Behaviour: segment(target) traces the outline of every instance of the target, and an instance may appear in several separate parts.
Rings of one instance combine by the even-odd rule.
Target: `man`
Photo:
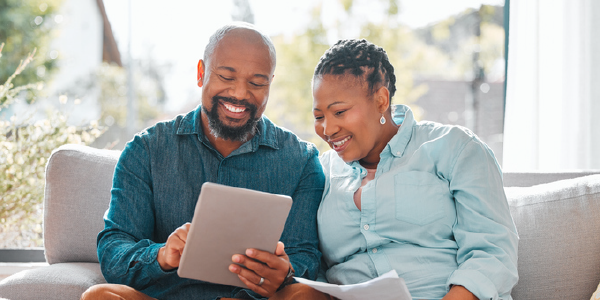
[[[220,28],[211,38],[198,65],[198,85],[202,88],[202,104],[196,110],[167,122],[159,123],[137,135],[126,146],[115,169],[110,206],[105,215],[105,228],[98,236],[98,254],[103,274],[110,284],[94,286],[84,293],[81,299],[207,299],[234,298],[257,299],[288,299],[303,286],[299,284],[288,285],[295,270],[295,276],[316,278],[320,257],[316,227],[316,213],[324,187],[324,177],[315,146],[302,141],[292,133],[276,126],[263,116],[275,67],[275,49],[270,39],[248,24],[237,23]],[[236,273],[248,288],[220,285],[178,277],[176,271],[185,242],[201,185],[206,181],[291,196],[293,203],[279,244],[274,254],[249,248],[246,253],[233,255],[230,271]],[[235,262],[247,267],[242,269]]]

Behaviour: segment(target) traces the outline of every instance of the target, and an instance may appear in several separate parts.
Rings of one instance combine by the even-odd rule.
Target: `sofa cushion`
[[[98,263],[60,263],[52,265],[24,271],[14,274],[0,282],[0,298],[16,300],[77,300],[85,290],[95,284],[107,283],[101,273],[100,267]]]
[[[104,227],[103,216],[110,202],[110,194],[114,170],[120,151],[102,150],[80,145],[64,145],[55,150],[49,158],[46,168],[46,183],[44,201],[44,240],[46,261],[51,264],[65,262],[98,262],[96,247],[96,236]]]
[[[514,300],[535,299],[589,299],[600,280],[600,175],[592,175],[578,178],[559,181],[527,187],[509,187],[505,188],[511,211],[520,237],[518,263],[519,281],[512,293]]]

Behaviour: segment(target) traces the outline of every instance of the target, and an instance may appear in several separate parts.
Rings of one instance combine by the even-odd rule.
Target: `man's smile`
[[[234,106],[234,105],[227,103],[223,103],[223,106],[229,111],[235,113],[240,113],[245,111],[247,109],[244,107]]]

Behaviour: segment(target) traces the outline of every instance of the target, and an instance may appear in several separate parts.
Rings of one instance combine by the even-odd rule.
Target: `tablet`
[[[229,271],[229,265],[233,263],[231,259],[234,254],[244,254],[247,248],[253,248],[273,253],[282,234],[287,217],[293,201],[290,196],[273,194],[247,189],[206,182],[202,186],[185,246],[182,255],[177,273],[180,277],[194,279],[219,284],[246,287],[236,274]]]

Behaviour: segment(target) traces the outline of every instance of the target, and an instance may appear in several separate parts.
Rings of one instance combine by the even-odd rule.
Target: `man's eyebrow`
[[[218,69],[222,69],[232,72],[236,72],[235,68],[226,66],[220,66],[216,68]]]
[[[254,77],[258,77],[266,80],[269,81],[269,76],[262,74],[254,74]]]
[[[236,69],[232,67],[224,66],[220,66],[216,68],[218,69],[222,69],[231,72],[236,72]],[[271,78],[267,75],[257,73],[252,76],[257,77],[264,79],[268,81]]]

